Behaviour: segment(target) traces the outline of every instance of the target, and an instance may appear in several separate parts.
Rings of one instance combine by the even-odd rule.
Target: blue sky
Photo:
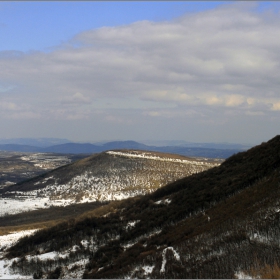
[[[0,120],[1,138],[30,137],[54,137],[67,138],[73,141],[128,140],[182,140],[198,142],[221,142],[258,143],[269,139],[279,133],[280,102],[279,81],[280,18],[279,13],[280,2],[203,1],[148,1],[105,1],[99,2],[57,1],[24,1],[10,2],[0,2],[0,67],[2,74],[0,78]]]
[[[196,12],[214,8],[225,3],[224,1],[218,2],[205,1],[205,2],[163,1],[121,1],[83,1],[80,2],[76,1],[19,1],[15,2],[1,2],[0,7],[1,17],[0,26],[2,41],[0,50],[35,51],[39,50],[44,51],[50,51],[50,48],[55,47],[67,41],[80,32],[106,26],[115,26],[129,24],[134,22],[143,20],[158,21],[170,20],[183,15],[188,12]]]

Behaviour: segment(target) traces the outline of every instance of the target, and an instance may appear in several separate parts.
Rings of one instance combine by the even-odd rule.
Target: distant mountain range
[[[140,142],[146,145],[159,147],[170,146],[183,147],[194,148],[192,147],[199,148],[204,148],[225,149],[236,149],[245,150],[253,146],[254,145],[246,144],[227,143],[225,142],[214,143],[208,142],[202,143],[192,142],[180,140],[157,140],[159,141],[145,140],[147,141],[142,141]]]
[[[10,143],[0,144],[0,150],[6,151],[29,152],[53,153],[74,154],[86,154],[99,153],[107,150],[118,149],[133,149],[154,151],[166,153],[172,153],[187,156],[215,158],[226,158],[234,154],[249,148],[248,146],[237,144],[227,144],[223,143],[219,144],[211,143],[185,143],[179,142],[181,145],[167,146],[157,146],[147,145],[133,141],[114,141],[101,144],[81,143],[64,143],[65,140],[61,139],[44,139],[17,139],[11,139]],[[5,142],[2,139],[0,143]],[[53,145],[49,145],[52,143],[57,143]],[[10,142],[7,139],[6,142]]]
[[[0,139],[0,145],[5,144],[11,144],[22,145],[40,147],[50,147],[48,146],[63,144],[72,142],[66,139],[56,138],[10,138],[8,139]]]

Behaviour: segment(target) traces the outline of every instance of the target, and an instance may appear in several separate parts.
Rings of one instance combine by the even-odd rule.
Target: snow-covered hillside
[[[158,153],[139,151],[121,150],[123,151],[109,151],[77,162],[71,165],[66,166],[30,181],[11,188],[6,189],[0,200],[0,216],[21,212],[24,208],[25,211],[41,208],[45,208],[55,205],[63,206],[75,203],[82,203],[94,201],[98,201],[119,200],[139,195],[150,193],[163,186],[178,179],[200,172],[215,166],[219,165],[219,162],[205,159],[193,159],[180,156],[162,154]]]
[[[5,250],[15,243],[22,237],[33,234],[36,230],[23,230],[25,231],[14,232],[7,235],[0,236],[0,279],[28,279],[33,278],[32,275],[24,275],[12,272],[11,269],[12,262],[17,260],[18,258],[11,259],[7,259],[3,258]]]

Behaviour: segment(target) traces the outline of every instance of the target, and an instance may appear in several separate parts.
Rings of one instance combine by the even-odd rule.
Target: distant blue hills
[[[2,143],[6,140],[0,140],[0,150],[4,151],[27,152],[55,153],[64,154],[87,154],[98,153],[109,150],[122,149],[130,149],[145,150],[176,154],[193,157],[219,158],[224,159],[232,155],[250,148],[246,146],[237,144],[230,144],[202,143],[191,143],[186,142],[179,145],[163,146],[147,145],[134,141],[114,141],[96,145],[97,144],[85,143],[70,143],[72,142],[65,143],[66,139],[47,138],[35,139],[12,139],[11,143]]]
[[[3,144],[11,144],[31,146],[40,147],[50,147],[48,146],[63,144],[71,142],[67,139],[55,138],[11,138],[9,139],[0,139],[0,145]]]

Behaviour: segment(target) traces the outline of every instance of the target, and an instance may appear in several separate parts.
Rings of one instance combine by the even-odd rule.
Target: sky
[[[193,142],[221,142],[259,144],[279,134],[280,124],[280,12],[280,2],[228,1],[215,2],[189,1],[84,1],[30,1],[0,2],[0,138],[38,138],[47,137],[64,138],[79,142],[94,142],[108,140],[183,140]]]

